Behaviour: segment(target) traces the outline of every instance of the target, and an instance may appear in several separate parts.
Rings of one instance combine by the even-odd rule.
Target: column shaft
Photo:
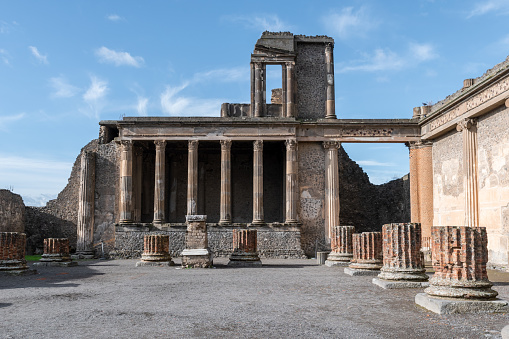
[[[131,140],[122,140],[121,145],[120,178],[120,223],[133,223],[132,195],[132,167],[133,146]]]
[[[286,116],[289,117],[294,117],[295,112],[294,111],[294,83],[293,79],[294,75],[294,64],[290,62],[286,64],[286,99]]]
[[[464,180],[465,204],[465,225],[472,227],[479,227],[479,212],[478,189],[477,158],[477,136],[476,119],[466,119],[458,123],[457,130],[462,131],[463,141],[463,158]]]
[[[285,141],[286,147],[286,206],[285,223],[297,223],[297,213],[298,191],[298,173],[297,150],[297,143],[295,139],[290,139]]]
[[[255,73],[254,86],[255,90],[254,97],[254,116],[257,117],[261,117],[263,113],[263,82],[262,75],[263,71],[261,63],[255,63]]]
[[[327,78],[327,82],[326,105],[326,118],[336,119],[335,108],[335,101],[334,78],[334,69],[333,48],[333,44],[328,44],[325,49],[326,66]]]
[[[250,84],[251,89],[250,98],[250,115],[251,117],[255,116],[255,94],[256,90],[255,71],[255,65],[254,63],[250,63],[250,80],[251,86]]]
[[[188,176],[187,199],[187,215],[197,215],[198,191],[198,140],[190,140],[188,144]]]
[[[253,143],[254,144],[253,159],[253,219],[252,224],[264,224],[263,194],[263,140],[257,140]]]
[[[287,117],[287,73],[286,64],[282,64],[282,107],[281,116],[283,117]]]
[[[94,216],[95,181],[95,153],[88,151],[81,153],[80,184],[78,202],[77,238],[77,252],[90,252],[91,255],[93,251]]]
[[[339,226],[339,213],[340,209],[339,192],[339,175],[338,152],[340,146],[339,142],[332,141],[330,142],[324,142],[324,148],[326,149],[325,164],[326,171],[325,180],[325,208],[326,212],[325,221],[325,238],[332,238],[332,230],[334,226]]]
[[[232,217],[231,212],[232,208],[231,203],[231,140],[221,140],[221,181],[220,204],[220,219],[219,223],[227,224],[232,222]]]
[[[166,141],[162,140],[158,140],[154,142],[156,147],[155,168],[154,201],[154,214],[153,223],[163,223],[166,221],[165,212],[165,194],[166,196],[165,189],[166,184],[165,175],[166,168],[165,167],[165,155]]]
[[[173,156],[171,160],[170,167],[170,175],[171,181],[170,190],[169,213],[170,221],[175,222],[177,221],[177,188],[178,184],[177,177],[178,179],[177,171],[179,159],[175,158],[178,156]]]
[[[133,149],[133,222],[141,222],[142,208],[142,184],[143,172],[142,168],[143,164],[143,150],[137,147]]]

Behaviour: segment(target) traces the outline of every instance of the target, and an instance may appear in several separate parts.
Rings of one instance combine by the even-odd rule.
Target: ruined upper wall
[[[20,195],[11,192],[11,191],[4,189],[0,189],[0,232],[18,232],[23,233],[25,230],[25,206],[22,199]]]

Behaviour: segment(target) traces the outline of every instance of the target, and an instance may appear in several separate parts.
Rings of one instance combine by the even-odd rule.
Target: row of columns
[[[120,175],[120,223],[126,224],[133,223],[133,159],[132,154],[133,150],[132,141],[123,140],[120,144],[121,148]],[[297,223],[298,179],[297,144],[295,139],[285,140],[286,150],[286,182],[285,223]],[[220,204],[220,219],[219,223],[224,224],[232,223],[231,183],[231,140],[221,140],[221,181]],[[166,198],[165,187],[166,183],[165,172],[165,152],[166,140],[156,140],[155,180],[154,195],[154,223],[162,223],[166,221],[165,210]],[[264,224],[263,191],[263,140],[255,140],[253,146],[253,224]],[[188,146],[187,215],[198,215],[198,144],[199,140],[189,140]]]

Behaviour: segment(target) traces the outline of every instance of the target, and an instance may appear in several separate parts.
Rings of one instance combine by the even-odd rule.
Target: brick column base
[[[353,248],[352,237],[355,230],[355,226],[335,226],[332,231],[331,244],[331,248],[332,250],[329,254],[326,261],[325,260],[325,265],[329,267],[338,266],[347,266],[353,258]]]
[[[25,258],[25,252],[26,236],[24,233],[10,232],[0,232],[0,273],[6,273],[15,275],[24,274],[33,274],[37,272],[28,268]]]
[[[45,238],[44,241],[44,252],[41,259],[33,265],[40,266],[76,266],[79,264],[72,260],[69,253],[69,242],[68,238]]]
[[[261,266],[261,261],[258,255],[257,250],[257,230],[237,229],[233,229],[233,252],[230,257],[229,266]]]
[[[141,261],[136,263],[136,267],[143,266],[173,266],[174,264],[171,257],[169,253],[169,235],[144,235],[144,251],[142,254]]]

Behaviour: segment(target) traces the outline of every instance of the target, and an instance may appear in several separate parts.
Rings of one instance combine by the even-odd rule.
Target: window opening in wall
[[[269,104],[273,103],[272,101],[273,95],[273,90],[277,90],[274,92],[275,96],[274,98],[276,101],[274,103],[281,104],[282,87],[282,65],[266,65],[266,72],[265,76],[266,82],[266,103]]]

